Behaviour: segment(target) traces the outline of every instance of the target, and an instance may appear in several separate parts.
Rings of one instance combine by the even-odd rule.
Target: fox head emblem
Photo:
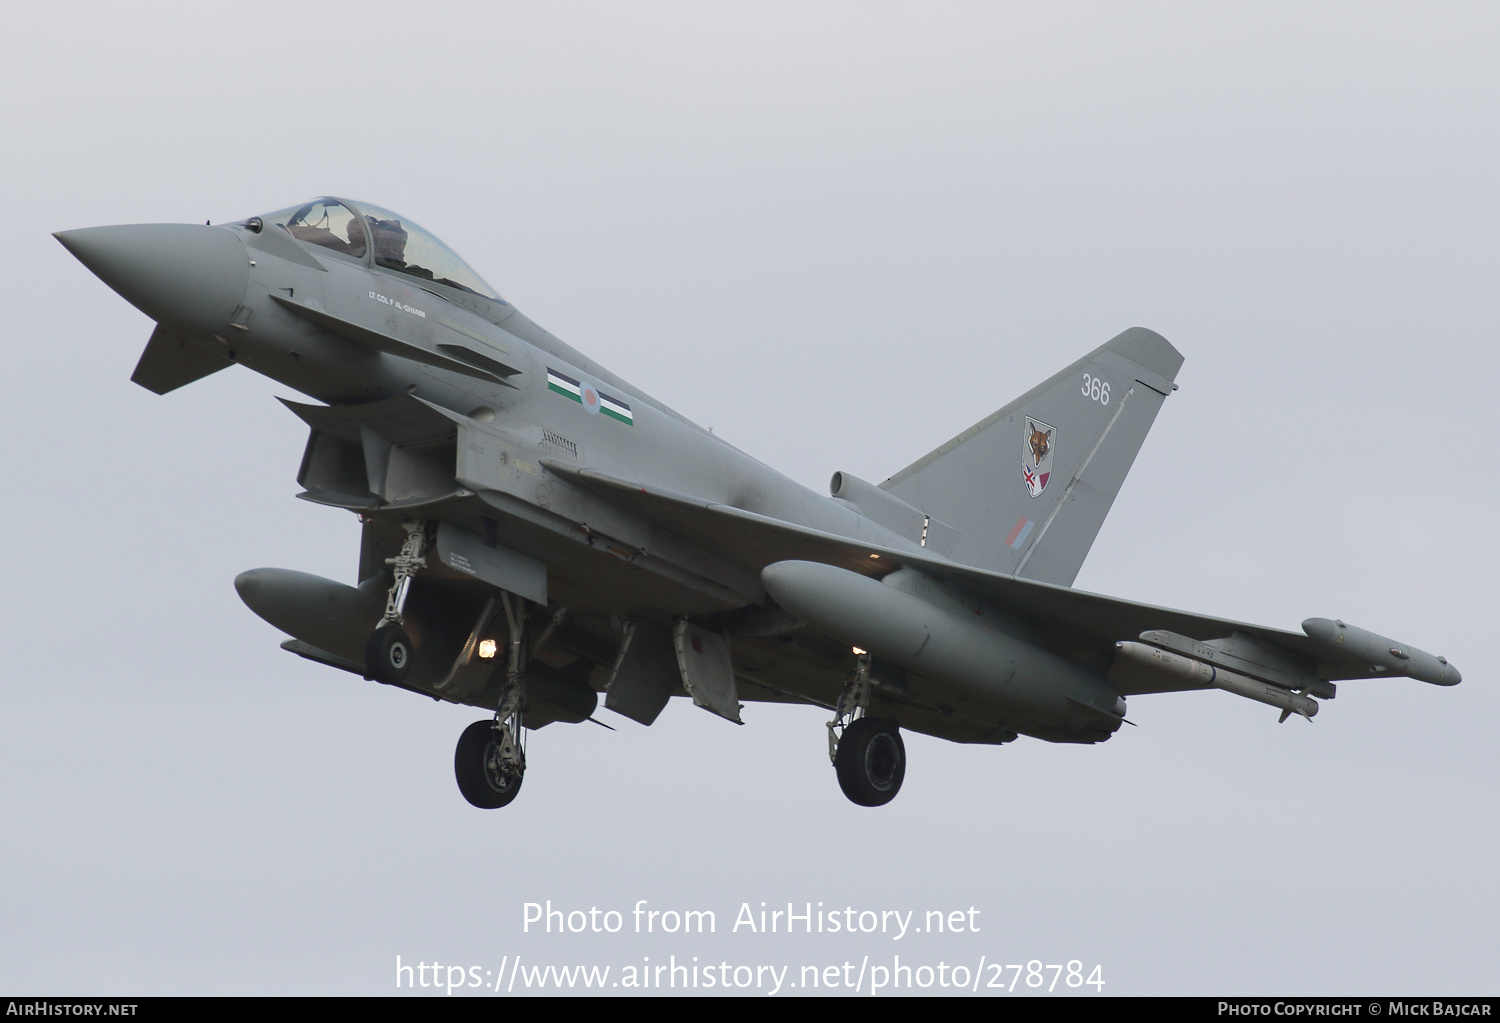
[[[1029,436],[1029,445],[1033,459],[1033,464],[1040,466],[1048,452],[1053,431],[1049,429],[1044,431],[1033,428]]]

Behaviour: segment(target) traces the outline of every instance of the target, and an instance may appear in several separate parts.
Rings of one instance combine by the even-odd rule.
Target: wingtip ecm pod
[[[1393,676],[1408,677],[1435,685],[1450,686],[1459,684],[1462,680],[1461,674],[1445,657],[1434,655],[1375,633],[1335,620],[1311,617],[1302,623],[1303,632],[1330,655],[1350,662],[1368,671],[1360,673],[1368,677]]]

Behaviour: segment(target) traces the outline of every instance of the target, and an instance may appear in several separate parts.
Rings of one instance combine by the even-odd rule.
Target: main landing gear
[[[883,805],[894,799],[904,780],[906,757],[897,722],[867,716],[871,694],[870,657],[868,653],[860,653],[855,674],[843,690],[835,707],[835,718],[828,723],[829,751],[842,791],[854,804],[871,807]]]
[[[467,801],[481,809],[494,809],[508,805],[519,793],[524,773],[524,756],[519,771],[514,770],[505,753],[506,738],[493,720],[480,720],[467,727],[459,739],[455,753],[454,768],[458,787]]]
[[[471,804],[482,809],[494,809],[508,805],[518,794],[525,772],[523,711],[525,702],[524,657],[524,599],[502,590],[500,596],[506,616],[510,639],[505,683],[493,721],[475,721],[461,736],[455,752],[455,775],[460,791]]]
[[[525,703],[524,648],[525,599],[501,590],[499,597],[508,621],[509,648],[505,679],[493,719],[475,722],[463,732],[455,749],[454,773],[461,793],[475,807],[493,809],[509,805],[519,792],[525,772],[525,732],[523,722]],[[402,616],[413,577],[427,565],[428,528],[426,522],[404,522],[407,538],[397,556],[385,560],[394,572],[385,612],[366,644],[365,668],[369,678],[386,683],[403,683],[409,672],[414,650]],[[443,688],[470,658],[492,616],[493,602],[487,605],[454,669],[436,686]],[[549,638],[565,612],[559,611],[537,645]]]

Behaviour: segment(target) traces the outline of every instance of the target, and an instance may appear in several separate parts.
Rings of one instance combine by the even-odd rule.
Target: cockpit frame
[[[280,228],[297,240],[316,249],[320,255],[329,255],[365,266],[369,270],[382,270],[418,280],[424,288],[434,286],[492,302],[508,311],[510,305],[451,248],[422,227],[382,207],[334,196],[322,197],[257,218],[273,229]]]

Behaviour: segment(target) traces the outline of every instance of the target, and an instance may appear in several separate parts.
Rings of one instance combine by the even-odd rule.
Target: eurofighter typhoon
[[[354,513],[363,525],[356,586],[285,569],[253,568],[234,581],[248,608],[288,635],[288,652],[384,684],[485,711],[458,739],[454,769],[463,797],[483,809],[509,805],[522,786],[528,730],[594,719],[598,705],[649,726],[674,695],[738,724],[746,701],[800,702],[827,708],[829,754],[844,795],[860,806],[885,805],[899,792],[907,768],[902,729],[966,743],[1005,744],[1023,735],[1058,743],[1102,743],[1123,725],[1128,697],[1214,688],[1309,720],[1342,680],[1393,675],[1454,686],[1461,676],[1445,659],[1335,619],[1307,618],[1298,634],[1086,593],[1070,588],[1184,360],[1161,335],[1128,329],[878,485],[835,471],[828,496],[805,489],[700,428],[531,322],[444,244],[407,218],[370,204],[328,197],[224,226],[158,224],[67,230],[56,237],[87,268],[157,323],[131,380],[160,395],[238,363],[313,399],[284,404],[310,428],[298,475],[305,500]]]

